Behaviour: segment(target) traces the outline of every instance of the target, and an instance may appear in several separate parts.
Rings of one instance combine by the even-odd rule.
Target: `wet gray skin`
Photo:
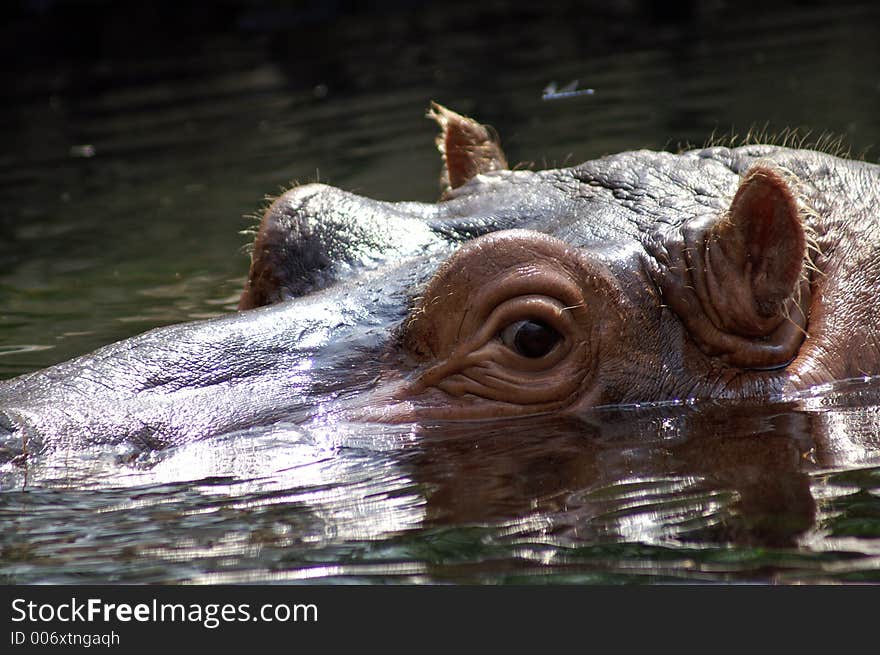
[[[379,372],[379,359],[387,344],[389,329],[405,317],[409,286],[426,275],[431,263],[419,256],[397,263],[388,263],[373,275],[366,274],[301,299],[209,320],[163,327],[100,349],[94,353],[2,383],[6,457],[79,444],[120,444],[127,441],[140,450],[165,447],[254,426],[271,425],[281,420],[303,422],[325,411],[335,398],[355,396],[371,388]]]
[[[436,107],[446,165],[446,191],[438,204],[378,202],[323,185],[298,186],[277,199],[263,219],[239,313],[220,318],[156,329],[54,367],[4,382],[0,388],[4,459],[77,444],[129,444],[140,450],[160,448],[257,426],[325,420],[407,421],[493,418],[586,410],[595,406],[698,398],[771,399],[821,383],[879,372],[876,290],[880,284],[876,208],[880,203],[880,167],[817,152],[768,146],[716,147],[677,154],[644,151],[616,154],[570,168],[544,171],[509,171],[493,136],[471,120]],[[497,305],[526,297],[524,306],[496,321],[494,306],[481,306],[498,286]],[[523,321],[551,329],[533,345],[519,341]],[[551,292],[558,284],[575,286],[584,299],[573,304]],[[550,279],[548,290],[528,286],[536,279],[552,278],[554,270],[564,272],[563,281]],[[519,370],[511,373],[484,359],[494,353]]]

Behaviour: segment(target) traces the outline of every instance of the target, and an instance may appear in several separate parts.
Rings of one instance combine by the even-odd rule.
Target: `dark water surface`
[[[833,135],[854,152],[876,162],[880,137],[880,9],[870,3],[694,3],[673,14],[650,12],[650,3],[555,4],[552,11],[500,2],[432,5],[391,1],[357,13],[321,3],[157,4],[135,10],[120,3],[19,2],[4,8],[0,167],[0,376],[9,377],[49,365],[152,327],[232,312],[247,269],[245,230],[268,195],[296,181],[321,181],[385,200],[434,200],[440,163],[424,111],[433,99],[497,127],[510,160],[544,165],[571,163],[622,150],[703,144],[711,134],[744,134],[751,129]],[[102,448],[37,457],[26,471],[9,463],[0,468],[0,582],[528,582],[587,583],[673,581],[880,582],[880,381],[843,382],[781,403],[747,407],[710,403],[595,411],[583,417],[475,425],[279,425],[137,456]],[[575,81],[594,92],[545,98],[547,86],[563,89]]]

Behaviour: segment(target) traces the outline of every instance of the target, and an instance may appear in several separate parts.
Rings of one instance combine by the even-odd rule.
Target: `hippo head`
[[[435,204],[378,202],[317,183],[295,187],[274,200],[261,220],[238,313],[216,319],[161,328],[54,367],[5,382],[0,390],[3,427],[11,435],[43,444],[51,440],[133,441],[148,448],[283,421],[324,420],[328,417],[385,422],[479,419],[574,411],[602,405],[712,398],[770,398],[832,380],[876,373],[880,363],[874,307],[880,276],[875,209],[880,191],[879,167],[817,152],[762,145],[708,148],[680,153],[640,151],[611,155],[570,168],[540,171],[510,170],[493,131],[435,104],[430,114],[442,127],[438,142],[445,162],[441,201]]]

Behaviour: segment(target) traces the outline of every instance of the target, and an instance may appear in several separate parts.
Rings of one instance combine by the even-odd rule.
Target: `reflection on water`
[[[247,268],[243,235],[265,197],[292,183],[317,179],[385,200],[434,200],[439,163],[423,113],[432,98],[495,125],[511,159],[542,165],[582,160],[621,150],[704,142],[708,134],[791,127],[841,134],[857,153],[880,141],[879,9],[858,3],[763,6],[759,17],[743,6],[698,5],[673,16],[637,3],[605,3],[584,12],[582,2],[523,10],[503,2],[483,7],[389,3],[373,13],[302,15],[265,6],[218,10],[199,33],[146,4],[137,18],[147,39],[115,3],[83,3],[72,16],[15,14],[0,27],[28,73],[0,78],[9,99],[0,109],[0,375],[8,377],[56,362],[154,326],[231,312]],[[577,417],[456,425],[280,424],[146,453],[126,447],[62,450],[31,460],[26,469],[0,452],[0,580],[12,583],[350,581],[373,582],[880,581],[880,382],[862,379],[764,405],[699,404],[597,410]],[[69,39],[87,29],[101,29],[101,39]]]
[[[491,423],[382,426],[324,423],[256,429],[149,453],[99,450],[56,452],[34,460],[26,472],[10,463],[2,469],[3,575],[12,582],[150,581],[241,582],[330,580],[610,582],[628,580],[752,581],[878,580],[880,555],[880,457],[876,443],[880,385],[875,381],[847,382],[830,389],[821,408],[811,407],[814,398],[746,407],[712,403],[594,410],[578,417],[549,417]]]

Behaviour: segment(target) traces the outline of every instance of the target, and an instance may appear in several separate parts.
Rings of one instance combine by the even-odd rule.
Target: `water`
[[[673,16],[651,14],[645,2],[584,9],[583,3],[526,9],[502,2],[478,7],[397,2],[349,15],[315,5],[256,4],[246,9],[155,5],[132,15],[110,3],[21,3],[4,10],[4,55],[17,66],[0,74],[5,98],[0,110],[0,375],[8,377],[46,366],[149,328],[233,311],[247,268],[245,234],[268,193],[316,178],[381,200],[435,200],[440,163],[424,113],[431,99],[495,125],[510,160],[550,166],[640,147],[673,149],[717,135],[796,128],[817,138],[828,131],[873,162],[880,139],[880,10],[869,4],[702,5]],[[595,583],[685,581],[789,582],[880,581],[880,381],[845,382],[781,403],[746,408],[714,403],[605,410],[570,419],[532,419],[487,425],[280,425],[140,455],[105,448],[55,453],[27,471],[0,470],[0,580],[7,582],[360,582]],[[593,89],[593,93],[545,94],[551,84],[558,90]]]

